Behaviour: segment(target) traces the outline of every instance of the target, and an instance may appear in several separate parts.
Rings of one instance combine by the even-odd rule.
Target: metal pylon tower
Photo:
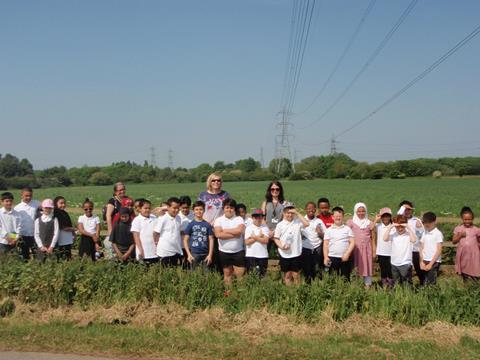
[[[169,149],[168,152],[168,166],[172,171],[174,168],[173,151],[172,149],[171,149]]]
[[[150,165],[153,167],[157,167],[156,160],[156,150],[154,146],[150,147]]]
[[[277,126],[279,130],[279,134],[275,137],[275,157],[277,160],[276,167],[277,165],[277,172],[279,172],[282,164],[281,159],[289,159],[291,162],[293,167],[293,171],[295,171],[294,164],[292,156],[291,145],[290,143],[293,138],[293,135],[291,135],[290,131],[293,125],[288,118],[290,114],[284,109],[278,114],[281,115],[281,119]]]

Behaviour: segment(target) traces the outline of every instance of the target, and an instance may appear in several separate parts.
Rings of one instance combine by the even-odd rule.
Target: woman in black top
[[[117,182],[114,186],[113,191],[114,189],[113,197],[109,199],[106,208],[105,220],[107,224],[107,232],[108,232],[107,236],[111,235],[112,229],[112,225],[113,219],[116,213],[120,211],[122,199],[126,196],[126,189],[125,185],[121,182]]]

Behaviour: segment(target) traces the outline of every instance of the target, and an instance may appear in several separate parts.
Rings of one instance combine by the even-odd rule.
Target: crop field
[[[376,286],[367,290],[356,276],[350,284],[330,275],[322,280],[290,288],[283,286],[279,271],[270,271],[263,281],[249,275],[226,296],[221,278],[217,273],[186,272],[179,269],[167,270],[157,267],[146,268],[137,264],[122,266],[110,261],[100,261],[95,264],[77,259],[66,263],[22,263],[13,259],[0,264],[0,350],[13,350],[105,355],[117,358],[147,358],[178,359],[187,357],[203,359],[222,358],[242,359],[249,358],[281,359],[290,358],[351,358],[358,357],[381,359],[399,358],[476,359],[480,358],[480,284],[463,283],[459,277],[441,273],[437,287],[413,289],[399,287],[389,291]],[[306,202],[327,196],[333,205],[342,205],[350,215],[355,202],[362,201],[368,204],[370,215],[385,205],[395,210],[402,199],[414,201],[417,215],[429,209],[441,217],[440,228],[448,241],[455,225],[460,222],[458,214],[461,207],[467,205],[478,211],[480,207],[480,178],[456,179],[452,178],[432,179],[419,178],[399,180],[322,180],[283,182],[286,198],[302,208]],[[97,214],[113,192],[109,186],[36,189],[36,199],[61,195],[66,196],[73,219],[81,212],[80,206],[85,196],[94,200]],[[127,184],[127,194],[133,198],[146,197],[157,205],[171,196],[188,195],[193,199],[206,188],[204,183],[189,184]],[[223,187],[238,201],[245,203],[249,209],[259,206],[264,198],[268,182],[226,182]],[[453,263],[455,247],[444,247],[443,259],[445,268]]]
[[[409,199],[415,204],[417,214],[426,211],[435,211],[439,217],[457,217],[461,207],[466,205],[471,206],[474,210],[480,208],[480,178],[444,178],[440,179],[426,178],[411,178],[400,180],[383,179],[379,180],[330,180],[286,181],[282,182],[287,200],[294,202],[298,206],[302,208],[307,201],[315,201],[320,197],[328,197],[333,205],[343,206],[347,214],[352,212],[355,203],[361,201],[366,203],[371,214],[382,207],[388,206],[395,210],[402,199]],[[127,184],[127,194],[133,198],[146,197],[156,205],[171,196],[188,195],[195,199],[201,191],[205,190],[205,183],[188,183],[186,184]],[[35,190],[35,197],[39,199],[58,195],[62,195],[66,197],[70,207],[79,207],[86,196],[93,200],[98,212],[112,194],[112,186],[85,187],[52,188]],[[228,182],[222,187],[227,191],[239,202],[245,203],[249,209],[259,207],[264,198],[268,182]],[[20,192],[14,191],[17,196]]]

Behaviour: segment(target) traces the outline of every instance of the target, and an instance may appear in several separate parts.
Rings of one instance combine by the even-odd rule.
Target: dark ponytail
[[[82,205],[83,206],[85,206],[87,204],[91,205],[93,208],[94,206],[93,200],[92,202],[88,197],[86,198],[85,199]]]

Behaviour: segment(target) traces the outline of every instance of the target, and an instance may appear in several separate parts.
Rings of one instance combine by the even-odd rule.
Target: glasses
[[[280,188],[271,188],[270,191],[273,192],[280,192]]]
[[[84,211],[91,211],[94,209],[92,208],[84,208]]]
[[[220,179],[214,179],[210,182],[215,183],[220,183],[223,181]]]

